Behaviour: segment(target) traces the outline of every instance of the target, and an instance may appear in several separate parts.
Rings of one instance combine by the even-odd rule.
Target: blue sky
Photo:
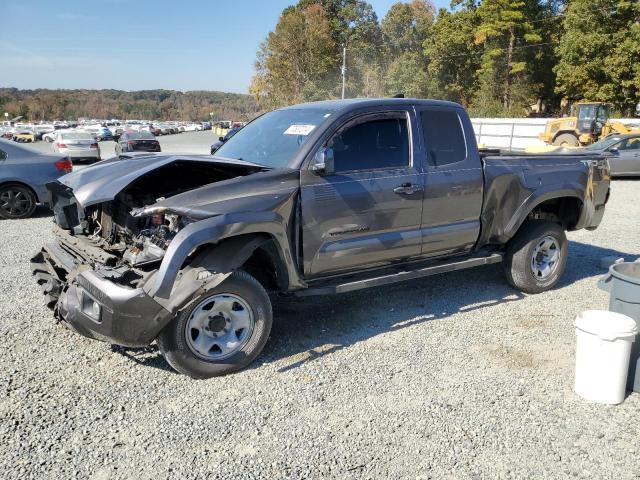
[[[281,11],[296,0],[154,0],[99,0],[90,2],[78,0],[0,0],[0,87],[37,88],[111,88],[129,90],[160,88],[183,90],[216,90],[246,93],[253,73],[253,65],[258,45],[274,27]],[[369,0],[381,18],[396,0]],[[450,0],[435,0],[436,7],[447,7]]]

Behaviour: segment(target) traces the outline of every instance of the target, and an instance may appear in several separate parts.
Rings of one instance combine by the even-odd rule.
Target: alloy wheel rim
[[[9,189],[0,192],[0,210],[7,215],[13,217],[21,216],[29,211],[32,205],[32,201],[24,191]]]
[[[539,240],[533,250],[531,261],[531,269],[535,278],[539,280],[545,280],[552,276],[557,269],[560,262],[561,252],[558,241],[553,236],[545,236]]]
[[[255,326],[253,311],[244,299],[234,294],[217,294],[203,300],[193,309],[185,326],[185,337],[189,348],[195,355],[208,361],[217,361],[225,359],[240,351],[247,343],[251,337]]]

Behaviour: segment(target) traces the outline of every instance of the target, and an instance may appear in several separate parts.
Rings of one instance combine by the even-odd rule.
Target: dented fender
[[[206,260],[208,268],[218,273],[227,273],[243,264],[259,245],[259,240],[251,240],[250,234],[258,235],[260,239],[270,238],[274,240],[281,260],[287,271],[289,289],[304,288],[305,284],[299,274],[289,240],[288,231],[295,195],[291,195],[282,208],[274,211],[237,213],[221,215],[198,221],[190,224],[178,233],[169,246],[158,271],[146,283],[147,294],[159,300],[168,300],[174,295],[178,294],[174,284],[188,256],[198,247],[208,244],[216,245],[223,240],[250,235],[248,240],[238,240],[239,243],[225,243],[220,248],[220,253]],[[219,249],[213,248],[214,253]]]

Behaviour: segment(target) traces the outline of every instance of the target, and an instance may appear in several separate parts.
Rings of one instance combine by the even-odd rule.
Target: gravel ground
[[[640,478],[640,394],[631,394],[621,406],[592,405],[580,399],[572,392],[575,342],[573,319],[580,310],[607,307],[607,295],[596,288],[600,258],[611,254],[634,260],[640,252],[640,181],[616,181],[603,224],[594,232],[582,231],[570,234],[570,258],[565,276],[558,289],[536,296],[521,295],[507,286],[498,265],[334,297],[276,301],[274,330],[264,353],[250,369],[224,378],[196,382],[172,372],[155,349],[127,350],[85,339],[55,324],[29,271],[29,256],[50,238],[51,217],[43,210],[35,219],[0,222],[0,273],[5,286],[0,292],[0,364],[0,478],[150,478],[279,478],[548,479],[571,478],[625,479]]]

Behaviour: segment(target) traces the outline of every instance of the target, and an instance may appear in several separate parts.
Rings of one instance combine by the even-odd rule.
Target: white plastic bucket
[[[635,321],[627,316],[615,312],[591,310],[583,312],[577,316],[575,322],[577,339],[576,356],[575,391],[578,395],[590,401],[608,404],[618,404],[624,401],[631,348],[637,332]]]

